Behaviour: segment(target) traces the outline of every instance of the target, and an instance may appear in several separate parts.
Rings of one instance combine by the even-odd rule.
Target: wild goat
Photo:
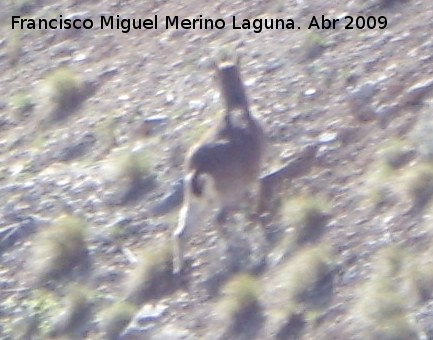
[[[173,234],[173,248],[174,256],[173,269],[174,273],[180,272],[183,266],[184,248],[192,231],[198,223],[202,222],[203,212],[209,209],[209,203],[213,203],[220,208],[216,216],[216,224],[220,232],[224,235],[223,225],[229,212],[241,201],[251,185],[258,183],[264,150],[264,134],[260,125],[250,113],[249,105],[244,86],[239,73],[239,59],[236,63],[230,62],[224,62],[219,64],[216,71],[221,93],[225,103],[225,112],[223,116],[202,140],[191,148],[186,158],[184,184],[184,202],[179,215],[178,225]]]

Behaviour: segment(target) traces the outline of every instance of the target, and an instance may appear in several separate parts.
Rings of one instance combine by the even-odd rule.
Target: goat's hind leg
[[[232,207],[228,206],[224,206],[220,208],[216,214],[214,221],[214,223],[217,229],[220,236],[222,236],[227,242],[228,236],[228,234],[226,229],[225,226],[227,222],[229,216],[235,209]]]
[[[190,235],[189,225],[187,222],[187,216],[189,208],[186,204],[181,208],[179,216],[178,224],[172,235],[173,262],[173,273],[178,274],[182,270],[184,262],[184,249]]]

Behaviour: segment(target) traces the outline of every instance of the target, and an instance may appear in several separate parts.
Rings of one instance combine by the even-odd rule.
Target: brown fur
[[[250,186],[258,182],[264,151],[264,135],[261,127],[257,120],[251,115],[243,83],[240,77],[238,64],[224,63],[219,66],[217,72],[221,92],[225,102],[226,110],[224,115],[215,126],[200,142],[190,149],[186,159],[185,169],[186,173],[184,190],[185,194],[184,205],[179,216],[179,224],[173,235],[175,259],[174,271],[177,272],[181,270],[183,258],[183,247],[188,237],[190,226],[191,205],[196,201],[204,200],[206,195],[210,193],[210,184],[222,216],[225,211],[234,207],[241,200]],[[232,120],[236,111],[240,111],[240,116],[236,123]],[[217,222],[222,222],[222,218]]]

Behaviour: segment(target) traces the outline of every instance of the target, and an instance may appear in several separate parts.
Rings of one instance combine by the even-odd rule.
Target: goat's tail
[[[201,173],[197,170],[195,170],[191,175],[190,181],[191,189],[192,194],[197,197],[201,197],[203,193],[204,189],[203,187],[204,185],[203,181],[201,177]]]

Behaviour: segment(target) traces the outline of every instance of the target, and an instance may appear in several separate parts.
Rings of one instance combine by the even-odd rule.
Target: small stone
[[[126,94],[125,94],[118,96],[118,100],[123,101],[128,101],[130,98],[130,96]]]
[[[354,98],[364,100],[371,100],[371,99],[377,91],[377,87],[376,83],[372,82],[366,82],[351,92]]]
[[[379,124],[382,128],[386,128],[391,120],[397,115],[400,108],[396,105],[381,105],[375,112],[377,116],[379,123]]]
[[[104,69],[99,75],[100,78],[108,78],[113,76],[118,73],[118,68],[114,66],[113,67],[109,67]]]
[[[66,20],[68,19],[72,21],[76,20],[80,20],[83,21],[90,18],[91,17],[89,12],[85,11],[81,12],[78,12],[72,13],[66,16],[65,19]]]
[[[324,144],[331,143],[335,142],[338,138],[338,134],[335,132],[324,132],[326,133],[322,133],[319,137],[319,142]]]
[[[143,306],[134,318],[137,324],[141,325],[150,321],[153,321],[161,317],[165,312],[168,308],[168,306],[160,304],[158,305],[154,305],[148,304]]]
[[[317,95],[317,90],[314,88],[311,88],[307,89],[304,93],[304,95],[307,97],[315,97],[316,93]]]
[[[166,103],[168,104],[172,104],[174,101],[175,97],[174,97],[173,93],[169,92],[166,95]]]
[[[265,72],[270,73],[275,71],[282,67],[284,65],[282,61],[278,59],[272,59],[268,61],[265,66]]]
[[[144,119],[144,123],[152,124],[155,125],[160,124],[165,122],[170,118],[166,115],[153,115],[155,116],[151,116]]]
[[[87,56],[85,54],[82,53],[78,54],[75,58],[74,56],[73,61],[77,62],[81,62],[86,60],[87,58]]]
[[[415,105],[420,103],[424,98],[427,94],[433,90],[433,78],[422,82],[419,82],[407,89],[404,95],[404,104],[411,105]]]
[[[188,106],[190,110],[199,111],[205,108],[205,103],[199,100],[191,100],[188,104]]]

